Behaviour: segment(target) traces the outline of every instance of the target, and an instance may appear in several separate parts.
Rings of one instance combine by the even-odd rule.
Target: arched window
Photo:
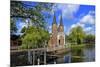
[[[59,46],[60,44],[60,39],[59,41]]]

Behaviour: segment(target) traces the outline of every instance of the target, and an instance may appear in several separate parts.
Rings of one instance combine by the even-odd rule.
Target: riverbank
[[[87,45],[81,44],[79,45],[70,45],[70,48],[73,49],[73,48],[76,49],[83,48]]]
[[[81,44],[75,45],[77,44],[73,44],[68,46],[70,47],[68,48],[74,49],[78,49],[88,47],[92,47],[96,45],[88,44]]]
[[[58,50],[57,50],[55,54],[58,55],[62,55],[68,53],[73,49],[78,50],[78,49],[87,48],[93,47],[95,45],[85,44],[81,44],[75,45],[77,44],[71,44],[73,45],[68,45],[68,46],[62,49]]]

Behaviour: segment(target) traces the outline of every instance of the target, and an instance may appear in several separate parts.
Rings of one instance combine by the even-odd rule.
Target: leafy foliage
[[[83,42],[85,35],[85,33],[82,28],[83,27],[78,26],[73,28],[72,29],[68,37],[68,38],[70,42],[74,42],[78,44],[84,43]]]
[[[10,19],[10,33],[12,34],[18,31],[17,30],[17,29],[15,21],[12,19]]]
[[[22,44],[21,48],[31,48],[42,47],[44,46],[44,42],[48,40],[49,35],[48,31],[45,30],[47,30],[46,25],[47,24],[46,19],[50,17],[50,15],[51,9],[53,4],[49,3],[43,3],[37,2],[39,3],[34,2],[24,1],[11,1],[11,3],[10,8],[11,6],[10,12],[11,10],[10,16],[12,20],[13,18],[12,22],[13,20],[15,25],[16,24],[16,20],[20,20],[20,24],[21,22],[25,22],[27,26],[28,27],[23,27],[21,31],[21,33],[23,33],[22,37],[21,35],[22,40]],[[12,28],[11,33],[13,30]],[[28,22],[26,21],[27,19],[28,21]],[[45,13],[47,14],[44,14]]]
[[[30,29],[27,29],[23,38],[22,39],[22,48],[35,48],[44,47],[45,43],[45,41],[47,41],[49,37],[49,33],[47,31],[40,28],[32,27],[32,26],[28,28]]]
[[[89,35],[86,35],[84,40],[86,44],[87,43],[91,43],[89,44],[94,43],[95,43],[95,35],[91,34],[87,34]]]
[[[40,2],[36,3],[35,2],[33,3],[34,2],[22,1],[11,1],[11,6],[10,4],[11,8],[11,12],[10,15],[11,13],[10,17],[12,18],[16,18],[14,20],[16,19],[17,20],[21,19],[19,20],[26,22],[24,23],[28,23],[26,21],[27,19],[31,20],[32,25],[39,27],[45,28],[46,26],[46,22],[45,18],[49,18],[50,16],[50,14],[49,14],[51,11],[51,6],[54,4],[48,3],[38,3]],[[44,14],[45,11],[45,13],[48,12],[48,14]]]

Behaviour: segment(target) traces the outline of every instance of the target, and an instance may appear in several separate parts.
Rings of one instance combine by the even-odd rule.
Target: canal
[[[79,48],[71,48],[71,51],[62,55],[61,56],[61,57],[55,59],[52,61],[57,63],[55,64],[66,63],[71,63],[84,62],[91,62],[95,61],[95,46],[94,45],[90,46],[92,45],[87,46],[87,44],[85,47]]]
[[[52,56],[51,56],[47,54],[46,57],[46,62],[47,66],[49,64],[57,64],[70,63],[85,62],[91,62],[95,61],[95,46],[93,45],[87,45],[83,47],[77,47],[71,48],[71,50],[62,54],[56,55],[60,57]],[[20,53],[15,53],[11,55],[11,66],[20,66],[31,65],[38,65],[38,60],[37,60],[39,57],[40,63],[39,65],[44,65],[44,55],[40,55],[40,52],[38,55],[37,53],[34,60],[36,60],[34,62],[36,63],[33,64],[33,62],[31,63],[28,62],[28,56],[27,52],[18,52]],[[32,59],[31,57],[31,61],[33,61],[33,58],[32,60],[33,56],[32,57],[31,55]],[[67,47],[65,50],[67,51]]]

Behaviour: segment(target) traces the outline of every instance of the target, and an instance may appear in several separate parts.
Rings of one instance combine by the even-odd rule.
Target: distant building
[[[10,50],[14,50],[18,49],[18,48],[22,43],[22,42],[19,35],[11,35],[10,42]]]
[[[52,32],[50,36],[50,39],[48,43],[48,47],[51,48],[60,47],[64,47],[65,43],[65,39],[64,28],[62,17],[61,15],[60,22],[59,26],[57,26],[56,17],[54,13],[54,16],[52,26]]]

